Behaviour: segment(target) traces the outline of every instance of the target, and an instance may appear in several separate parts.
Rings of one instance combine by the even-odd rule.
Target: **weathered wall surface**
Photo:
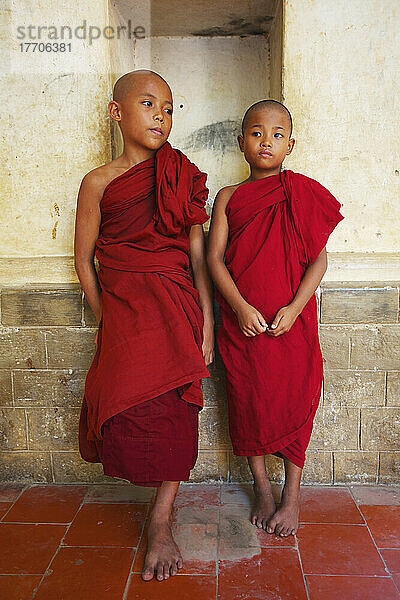
[[[107,21],[107,7],[87,0],[69,6],[58,2],[56,9],[50,0],[32,4],[26,0],[7,1],[5,32],[9,48],[8,65],[2,81],[2,105],[9,111],[7,127],[3,128],[2,153],[7,167],[2,171],[1,189],[0,258],[19,257],[28,259],[32,257],[72,255],[76,196],[81,178],[91,168],[108,160],[110,156],[109,126],[106,109],[109,86],[109,60],[108,47],[101,39],[90,44],[88,40],[69,39],[66,30],[64,41],[72,43],[72,51],[38,51],[24,46],[22,53],[19,44],[47,42],[46,32],[37,30],[52,24],[60,30],[61,26],[79,27],[85,22],[103,26]],[[29,37],[27,28],[30,24],[35,24]],[[12,280],[13,274],[9,271],[7,280]]]
[[[400,150],[394,136],[400,125],[400,96],[394,89],[399,77],[400,49],[398,34],[400,26],[400,4],[393,0],[354,0],[339,2],[328,0],[285,0],[284,13],[283,90],[284,100],[293,113],[297,143],[293,154],[287,162],[288,167],[304,172],[319,180],[334,193],[343,205],[343,212],[346,218],[330,241],[327,249],[333,252],[367,252],[400,253],[400,220],[398,210],[400,190]]]
[[[55,482],[104,481],[101,466],[84,463],[77,450],[78,421],[85,375],[94,354],[95,319],[83,301],[80,286],[72,285],[67,287],[3,290],[1,297],[0,358],[0,478],[9,481],[14,480]],[[325,365],[323,397],[317,413],[303,477],[304,482],[332,483],[337,482],[393,483],[400,481],[399,423],[400,419],[400,349],[399,286],[395,284],[381,285],[358,284],[343,286],[328,284],[323,286],[320,304],[320,333]],[[210,479],[229,481],[246,481],[251,478],[245,458],[233,456],[227,430],[227,413],[222,363],[218,356],[210,369],[211,377],[203,381],[205,406],[200,414],[199,459],[192,473],[192,481]],[[279,481],[283,478],[282,460],[269,455],[267,462],[272,479]]]

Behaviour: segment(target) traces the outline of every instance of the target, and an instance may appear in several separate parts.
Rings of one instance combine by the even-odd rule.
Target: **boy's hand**
[[[293,325],[295,321],[299,315],[298,311],[290,304],[290,305],[281,308],[277,313],[270,328],[267,331],[268,335],[276,337],[285,333],[289,331]]]
[[[203,338],[202,349],[203,357],[207,366],[213,362],[214,358],[214,324],[205,322],[203,328]]]
[[[240,328],[244,335],[248,337],[253,337],[260,334],[265,332],[268,328],[268,326],[264,318],[260,312],[254,307],[247,303],[242,308],[237,311],[237,317]]]

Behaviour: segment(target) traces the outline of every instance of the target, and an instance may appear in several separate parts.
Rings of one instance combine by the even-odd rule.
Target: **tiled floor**
[[[128,485],[58,486],[24,485],[0,485],[0,600],[11,600],[321,600],[400,600],[400,489],[384,487],[302,487],[301,526],[296,537],[282,539],[258,530],[248,521],[252,489],[246,485],[183,485],[177,498],[174,522],[175,536],[185,560],[184,569],[175,577],[163,582],[143,582],[140,576],[145,550],[145,527],[153,491]]]

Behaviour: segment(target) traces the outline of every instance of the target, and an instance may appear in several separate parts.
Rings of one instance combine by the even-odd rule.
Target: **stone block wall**
[[[45,285],[20,288],[4,288],[1,292],[0,357],[0,481],[72,482],[92,482],[115,481],[103,476],[100,465],[90,465],[81,460],[77,448],[78,419],[86,372],[93,357],[96,323],[79,285]],[[320,335],[325,364],[323,392],[307,457],[303,481],[329,484],[333,482],[395,483],[400,481],[400,349],[399,284],[357,283],[351,284],[325,283],[320,290]],[[219,356],[210,368],[211,377],[203,382],[205,406],[200,415],[199,459],[192,473],[192,480],[248,481],[250,476],[245,459],[233,456],[228,434],[223,369]],[[266,459],[271,477],[279,482],[283,477],[282,460],[271,456]]]

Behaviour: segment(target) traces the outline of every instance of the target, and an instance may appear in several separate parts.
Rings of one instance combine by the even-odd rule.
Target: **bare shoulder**
[[[226,186],[220,189],[215,198],[214,205],[217,209],[225,210],[226,207],[231,197],[234,192],[241,184],[237,184]]]
[[[88,172],[84,177],[81,184],[81,190],[97,197],[101,197],[107,185],[116,177],[121,174],[121,169],[116,165],[116,161],[111,161],[111,162],[98,167]]]

